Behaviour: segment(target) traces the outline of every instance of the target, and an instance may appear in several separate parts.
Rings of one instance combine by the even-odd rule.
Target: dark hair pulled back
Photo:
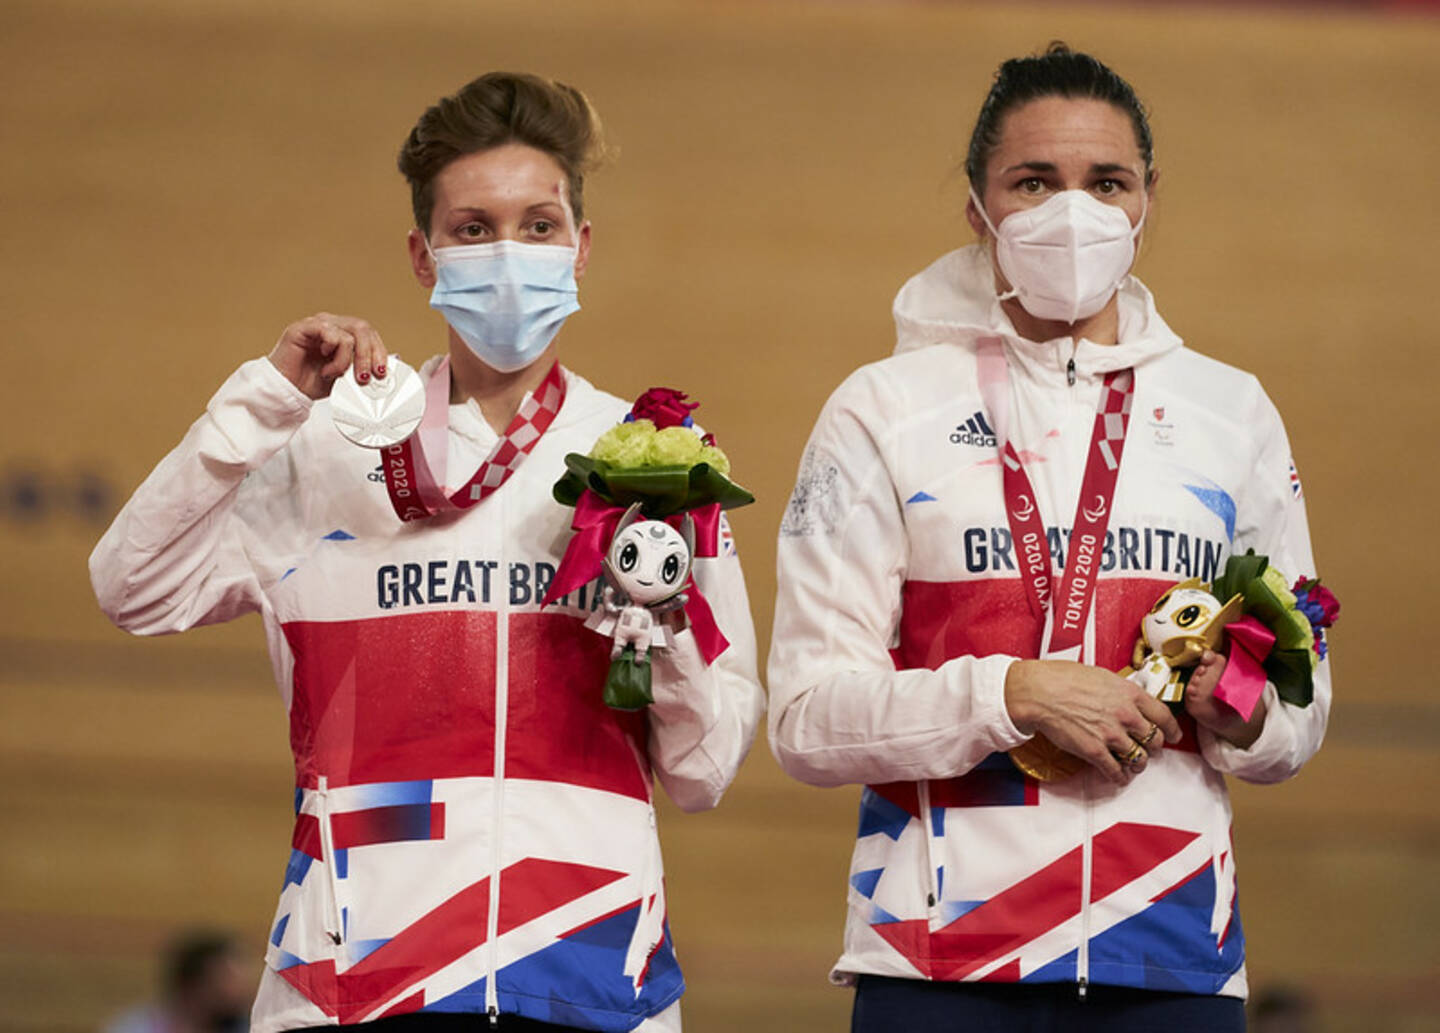
[[[1012,110],[1036,99],[1049,96],[1099,100],[1111,103],[1130,117],[1139,151],[1144,162],[1146,182],[1150,181],[1153,169],[1153,144],[1147,113],[1129,83],[1104,64],[1090,55],[1073,51],[1064,42],[1055,41],[1040,55],[1007,60],[1000,67],[981,109],[972,134],[965,164],[966,173],[978,194],[983,194],[987,161],[999,141],[1004,118]]]

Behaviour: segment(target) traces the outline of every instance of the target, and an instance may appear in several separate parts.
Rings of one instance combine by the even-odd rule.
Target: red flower
[[[1335,596],[1316,579],[1300,578],[1296,583],[1292,590],[1296,595],[1302,610],[1309,610],[1312,624],[1323,629],[1332,626],[1339,613],[1340,605]]]
[[[683,392],[673,389],[657,387],[648,390],[637,399],[631,411],[631,416],[636,419],[647,419],[652,421],[658,430],[678,425],[691,426],[693,422],[689,414],[699,404],[686,401],[687,395]]]

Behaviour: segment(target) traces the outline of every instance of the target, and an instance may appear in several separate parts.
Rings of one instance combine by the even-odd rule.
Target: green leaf
[[[621,655],[611,662],[604,689],[603,700],[606,705],[614,709],[625,711],[641,710],[653,702],[651,683],[651,668],[649,658],[637,659],[634,646],[626,646]]]
[[[563,505],[574,506],[587,488],[611,504],[624,507],[639,502],[644,516],[655,519],[718,502],[725,510],[754,502],[754,496],[707,464],[628,468],[618,468],[585,455],[570,452],[564,460],[568,471],[552,488],[552,496]]]
[[[1219,600],[1227,600],[1237,594],[1244,594],[1248,585],[1254,581],[1258,581],[1268,566],[1268,557],[1256,554],[1252,548],[1243,555],[1231,555],[1227,560],[1224,572],[1212,585],[1211,593]]]
[[[735,508],[753,503],[756,499],[751,493],[734,483],[707,463],[699,463],[690,469],[689,476],[691,496],[699,500],[690,504],[685,508],[694,508],[714,502],[720,502],[722,509]]]
[[[591,474],[591,487],[617,505],[628,506],[639,501],[643,513],[649,518],[662,518],[683,508],[689,493],[689,468],[684,466],[618,469],[611,468]]]
[[[589,478],[596,465],[596,461],[587,456],[577,453],[570,453],[565,456],[566,474],[559,479],[552,488],[552,495],[560,504],[572,507],[576,505],[581,495],[589,485]]]
[[[1242,590],[1244,597],[1246,613],[1255,615],[1273,631],[1278,631],[1276,624],[1284,620],[1289,609],[1274,593],[1271,587],[1262,579],[1256,578],[1243,586]]]
[[[1263,665],[1268,679],[1275,684],[1280,699],[1295,706],[1305,707],[1313,701],[1313,685],[1311,664],[1307,652],[1301,649],[1274,649],[1266,659]]]
[[[1303,653],[1313,644],[1310,626],[1304,614],[1297,610],[1287,609],[1280,620],[1271,629],[1276,635],[1275,649],[1299,651]]]

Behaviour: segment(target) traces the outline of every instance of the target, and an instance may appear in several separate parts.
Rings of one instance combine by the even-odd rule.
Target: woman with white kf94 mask
[[[1118,340],[1118,290],[1134,265],[1138,242],[1153,195],[1157,171],[1151,167],[1147,140],[1143,154],[1128,115],[1102,99],[1050,95],[1036,98],[1006,120],[1006,134],[992,143],[996,175],[980,167],[973,172],[965,215],[992,259],[997,296],[1016,331],[1029,340],[1046,341],[1066,337],[1110,344]]]
[[[1290,778],[1320,746],[1330,703],[1329,663],[1318,660],[1312,704],[1291,705],[1270,684],[1247,716],[1214,695],[1227,660],[1208,652],[1173,708],[1115,672],[1130,663],[1142,617],[1177,581],[1214,581],[1228,557],[1254,548],[1290,579],[1315,575],[1302,497],[1281,419],[1254,377],[1190,351],[1164,322],[1132,268],[1157,183],[1148,118],[1129,84],[1096,59],[1056,43],[1043,55],[1004,62],[982,107],[969,144],[967,219],[979,242],[945,255],[905,284],[895,299],[896,354],[858,369],[829,399],[812,434],[778,544],[778,599],[769,668],[771,746],[786,771],[811,785],[864,785],[850,877],[845,945],[833,977],[855,987],[855,1033],[962,1029],[1134,1033],[1166,1030],[1241,1031],[1246,981],[1224,774],[1265,783]]]

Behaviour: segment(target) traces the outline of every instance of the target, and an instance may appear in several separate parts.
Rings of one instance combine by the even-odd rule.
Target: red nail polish
[[[363,384],[369,380],[369,373],[361,372],[356,375],[356,379]]]
[[[375,373],[377,377],[384,377],[386,372],[386,368],[383,364],[375,368]]]

